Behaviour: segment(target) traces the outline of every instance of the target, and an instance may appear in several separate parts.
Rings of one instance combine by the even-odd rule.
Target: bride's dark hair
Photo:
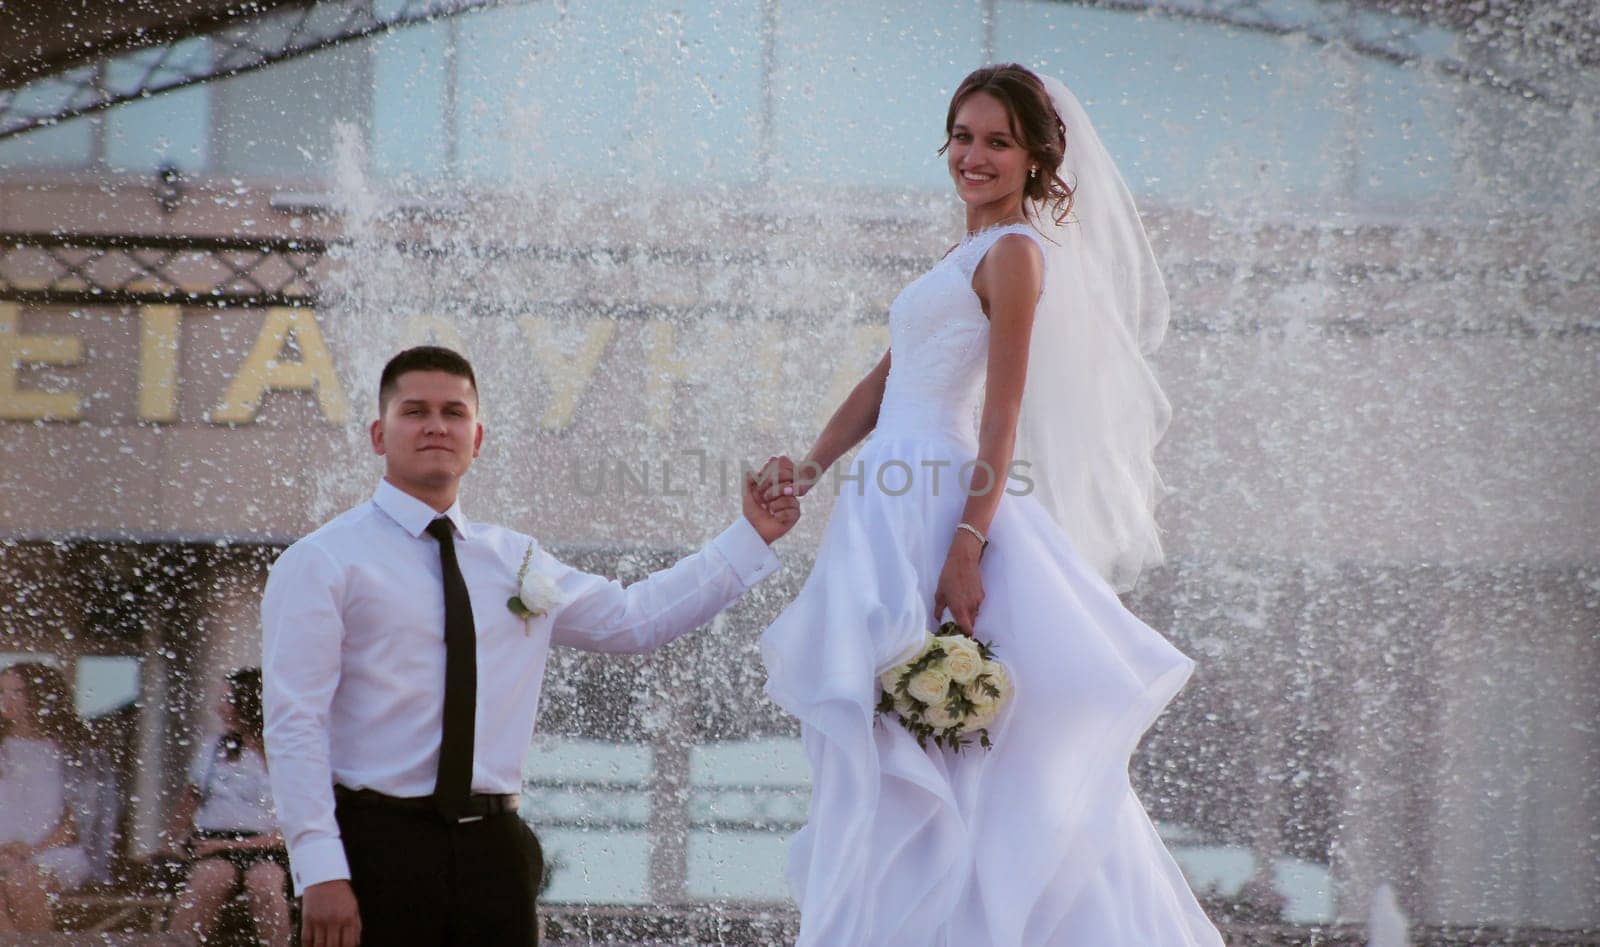
[[[1030,71],[1019,64],[1008,63],[983,67],[969,74],[958,87],[950,102],[946,122],[946,140],[939,153],[947,151],[958,110],[967,98],[977,92],[987,93],[999,101],[1007,110],[1013,135],[1042,173],[1036,177],[1027,177],[1023,196],[1047,208],[1058,225],[1065,222],[1072,209],[1075,188],[1060,177],[1066,143],[1066,131],[1041,81]]]

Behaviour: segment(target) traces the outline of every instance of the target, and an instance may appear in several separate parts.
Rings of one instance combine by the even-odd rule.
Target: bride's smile
[[[969,96],[958,108],[946,148],[948,166],[959,197],[973,211],[979,211],[983,219],[979,226],[1013,215],[1019,206],[1030,163],[1026,149],[1019,147],[1010,125],[1010,114],[1004,105],[990,94],[978,92]]]

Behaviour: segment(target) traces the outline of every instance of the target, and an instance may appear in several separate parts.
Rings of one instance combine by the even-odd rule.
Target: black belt
[[[407,797],[392,796],[369,789],[351,789],[341,785],[335,785],[334,792],[336,803],[350,806],[394,809],[439,814],[439,808],[433,796]],[[472,794],[468,798],[459,821],[474,821],[488,816],[517,812],[521,798],[516,794]]]

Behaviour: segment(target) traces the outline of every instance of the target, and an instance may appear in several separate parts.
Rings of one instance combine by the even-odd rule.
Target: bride
[[[895,298],[889,313],[891,348],[833,414],[791,483],[775,473],[769,495],[830,483],[823,474],[870,432],[853,469],[830,477],[838,499],[804,589],[761,637],[769,696],[799,720],[814,780],[808,822],[791,844],[787,876],[801,910],[800,947],[1156,947],[1222,944],[1132,790],[1126,766],[1143,733],[1187,680],[1194,663],[1124,608],[1116,595],[1162,554],[1152,514],[1163,490],[1151,454],[1170,417],[1168,405],[1144,359],[1165,333],[1168,299],[1132,199],[1077,101],[1063,85],[1013,64],[978,69],[961,83],[948,108],[944,153],[967,223],[965,238]],[[947,611],[963,631],[989,643],[1010,672],[1015,695],[990,731],[993,749],[922,747],[908,730],[875,715],[879,673],[916,652]]]

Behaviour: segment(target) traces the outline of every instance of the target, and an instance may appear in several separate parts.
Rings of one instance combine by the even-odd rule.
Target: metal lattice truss
[[[1574,98],[1552,66],[1588,65],[1595,56],[1600,29],[1582,9],[1587,0],[1534,0],[1530,3],[1455,3],[1445,0],[1317,0],[1307,3],[1285,3],[1274,0],[1061,0],[1102,8],[1197,20],[1279,35],[1301,35],[1321,44],[1339,44],[1356,53],[1393,62],[1433,67],[1468,82],[1564,107]],[[231,21],[216,30],[62,69],[0,92],[0,140],[140,98],[246,72],[376,33],[491,7],[526,3],[532,0],[329,0],[280,7]],[[1511,35],[1507,51],[1484,50],[1482,43],[1463,53],[1461,38],[1471,32],[1525,29],[1538,24],[1544,32]],[[1528,15],[1506,17],[1505,9],[1525,10]]]
[[[322,261],[326,247],[321,242],[300,239],[30,234],[11,234],[0,245],[0,299],[73,305],[154,304],[270,306],[303,303],[316,296],[312,270]]]
[[[369,35],[495,5],[494,0],[341,0],[275,8],[266,13],[233,22],[209,34],[187,37],[56,72],[0,92],[0,139],[142,98],[224,77],[245,73]]]

